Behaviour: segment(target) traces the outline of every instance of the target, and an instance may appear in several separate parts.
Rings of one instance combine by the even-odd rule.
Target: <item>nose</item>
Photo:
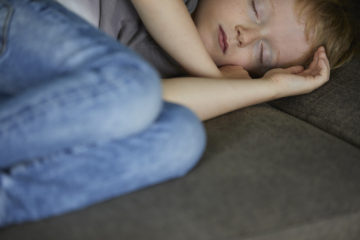
[[[249,45],[255,41],[259,40],[261,36],[260,30],[258,28],[252,27],[246,27],[241,25],[237,25],[235,28],[237,34],[236,37],[237,42],[239,47],[245,47]]]

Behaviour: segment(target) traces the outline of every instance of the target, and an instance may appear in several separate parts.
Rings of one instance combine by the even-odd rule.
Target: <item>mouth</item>
[[[220,24],[218,34],[218,39],[220,47],[224,54],[226,54],[227,50],[229,46],[227,40],[227,36],[224,30]]]

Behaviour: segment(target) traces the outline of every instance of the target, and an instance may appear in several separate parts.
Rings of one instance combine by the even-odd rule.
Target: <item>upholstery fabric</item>
[[[240,110],[206,122],[205,124],[208,135],[208,146],[204,156],[197,167],[185,177],[139,191],[69,214],[36,222],[0,229],[0,240],[34,239],[39,240],[78,240],[82,239],[95,240],[101,239],[158,240],[308,240],[360,240],[360,126],[359,65],[360,60],[358,56],[355,60],[342,69],[335,71],[330,82],[322,88],[308,95],[284,99]],[[356,18],[360,11],[360,1],[351,0],[350,10]]]
[[[330,133],[343,139],[353,145],[360,147],[360,130],[359,126],[360,118],[360,56],[358,55],[351,62],[344,67],[337,70],[333,71],[329,83],[311,94],[278,100],[271,103],[271,105],[279,109],[308,122]],[[360,21],[359,15],[360,9],[360,1],[355,0],[343,1],[348,4],[347,11],[352,17],[352,24],[355,25],[357,40],[360,40],[360,29],[359,31]]]
[[[357,57],[348,65],[340,69],[333,72],[331,79],[326,85],[311,94],[279,100],[271,103],[271,105],[301,119],[313,124],[318,127],[347,141],[355,146],[360,147],[360,130],[359,126],[360,120],[360,57]]]
[[[208,151],[198,166],[186,177],[133,193],[77,212],[31,224],[15,226],[0,231],[1,239],[20,239],[23,235],[28,239],[110,239],[167,239],[180,240],[187,239],[208,240],[231,239],[242,240],[269,240],[308,239],[337,239],[356,240],[360,234],[358,222],[360,218],[360,153],[359,149],[300,120],[265,105],[261,105],[232,113],[206,123],[209,138]]]

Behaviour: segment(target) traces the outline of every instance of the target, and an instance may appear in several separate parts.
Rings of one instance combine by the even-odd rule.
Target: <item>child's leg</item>
[[[0,91],[10,96],[9,100],[0,103],[0,168],[5,168],[30,158],[39,157],[83,143],[100,142],[113,138],[122,138],[138,132],[149,126],[159,113],[162,105],[160,80],[157,74],[143,61],[130,51],[52,1],[8,0],[0,2],[0,23],[8,30],[2,32],[4,50],[0,58]]]
[[[84,143],[101,142],[114,138],[123,138],[143,130],[153,122],[160,111],[162,105],[159,78],[151,71],[145,71],[134,67],[125,69],[115,62],[95,71],[86,71],[74,73],[60,77],[50,83],[29,89],[0,104],[0,168],[6,168],[18,162],[31,158],[44,156],[53,152]]]
[[[5,225],[13,223],[39,219],[59,214],[84,207],[94,203],[136,190],[140,188],[173,178],[182,176],[190,170],[198,161],[205,147],[205,134],[201,123],[194,114],[185,108],[174,104],[165,103],[164,108],[156,122],[148,129],[142,133],[122,140],[114,140],[106,143],[94,145],[84,145],[69,152],[64,152],[41,159],[35,159],[31,162],[18,165],[0,174],[0,225]]]

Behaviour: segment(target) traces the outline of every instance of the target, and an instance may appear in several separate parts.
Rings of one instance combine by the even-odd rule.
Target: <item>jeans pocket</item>
[[[10,25],[11,20],[14,10],[12,6],[5,0],[0,0],[0,57],[5,51],[7,46],[9,25]]]

